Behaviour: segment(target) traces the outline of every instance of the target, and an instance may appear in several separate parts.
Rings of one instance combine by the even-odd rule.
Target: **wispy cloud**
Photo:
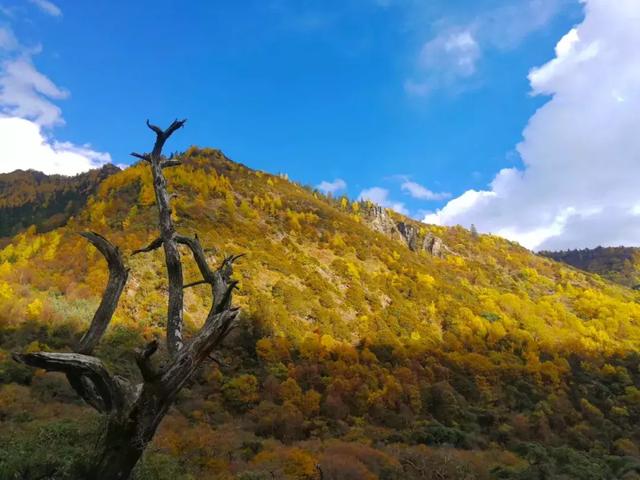
[[[412,197],[416,199],[425,200],[430,200],[434,201],[443,200],[451,197],[451,194],[447,192],[434,192],[419,183],[408,180],[405,180],[401,185],[401,190],[407,193]]]
[[[36,69],[30,55],[24,53],[15,58],[3,61],[0,74],[0,111],[6,115],[29,119],[42,126],[52,126],[64,123],[61,110],[52,100],[59,100],[67,98],[69,94],[65,89],[59,87],[47,77]]]
[[[439,89],[449,87],[458,87],[476,75],[485,52],[493,50],[510,50],[519,46],[524,39],[533,33],[545,27],[562,9],[567,0],[518,0],[466,19],[441,18],[431,26],[435,31],[430,38],[423,43],[417,56],[416,66],[412,75],[405,80],[405,91],[411,96],[426,96]]]
[[[327,181],[323,181],[315,187],[325,194],[334,194],[340,191],[346,190],[347,184],[343,179],[338,178],[331,182]]]
[[[452,30],[443,32],[424,44],[418,57],[418,65],[421,75],[419,79],[408,79],[405,83],[405,91],[411,95],[424,96],[436,89],[453,83],[458,79],[472,76],[476,71],[478,62],[481,58],[482,54],[481,48],[470,29]]]
[[[62,17],[62,11],[57,5],[52,2],[48,0],[30,0],[30,2],[36,6],[42,11],[47,14],[56,17]]]
[[[48,127],[64,123],[60,108],[53,103],[54,100],[61,100],[67,98],[69,94],[64,88],[59,87],[51,80],[35,68],[32,58],[41,51],[41,47],[27,47],[22,45],[9,27],[0,27],[0,113],[6,116],[15,116],[32,120],[40,125]]]
[[[15,50],[20,46],[14,34],[9,28],[5,27],[0,27],[0,53],[10,52]]]
[[[427,69],[444,68],[456,76],[469,76],[475,73],[476,69],[476,63],[480,59],[481,55],[480,47],[473,34],[470,30],[461,30],[443,33],[438,36],[424,45],[420,54],[420,64]]]

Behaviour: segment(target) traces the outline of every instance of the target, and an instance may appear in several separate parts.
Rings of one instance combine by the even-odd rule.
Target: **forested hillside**
[[[0,242],[6,243],[6,239],[20,232],[33,225],[40,232],[45,232],[64,225],[68,218],[78,213],[84,206],[89,196],[93,194],[102,180],[120,170],[111,164],[104,167],[71,177],[59,175],[46,175],[40,172],[17,170],[11,173],[0,174]]]
[[[181,156],[183,166],[166,170],[180,232],[197,233],[211,261],[225,254],[246,254],[236,266],[243,320],[221,351],[181,395],[136,472],[137,479],[353,479],[640,479],[640,355],[640,294],[534,254],[516,244],[494,236],[474,234],[460,227],[448,228],[421,224],[367,203],[330,198],[278,176],[252,170],[229,160],[219,150],[191,148]],[[166,318],[166,279],[161,251],[130,256],[156,237],[157,214],[148,166],[137,165],[105,178],[84,208],[63,227],[42,234],[30,229],[15,236],[0,254],[0,478],[76,478],[95,441],[99,418],[76,398],[63,377],[35,371],[12,361],[10,351],[65,350],[87,326],[108,277],[103,259],[77,233],[91,229],[108,237],[127,257],[130,279],[99,353],[113,371],[135,376],[134,349],[161,335]],[[185,324],[192,331],[207,314],[207,285],[185,289]],[[184,281],[199,280],[197,267],[189,263]]]
[[[540,253],[542,255],[586,271],[597,274],[613,282],[632,288],[640,287],[640,249],[631,247],[598,247],[593,249],[571,250],[552,252],[546,251]]]

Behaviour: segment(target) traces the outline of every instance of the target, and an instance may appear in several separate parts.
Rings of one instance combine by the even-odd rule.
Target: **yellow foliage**
[[[435,279],[432,275],[425,273],[418,273],[417,276],[419,282],[428,287],[432,287],[435,283]]]
[[[30,319],[38,319],[42,314],[44,306],[42,301],[40,298],[36,298],[27,305],[27,314]]]
[[[317,476],[316,464],[317,460],[309,453],[299,448],[289,448],[283,447],[278,449],[270,451],[265,451],[258,453],[252,461],[252,465],[259,467],[274,474],[276,478],[284,480],[309,480]]]
[[[4,281],[0,281],[0,301],[8,301],[12,298],[14,293],[12,288],[10,284]]]
[[[331,335],[326,334],[321,336],[321,345],[325,348],[329,350],[333,349],[337,342],[336,341]]]

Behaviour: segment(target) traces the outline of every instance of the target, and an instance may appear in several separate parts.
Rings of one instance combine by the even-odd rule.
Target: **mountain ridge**
[[[74,176],[49,175],[33,170],[23,170],[19,169],[9,173],[0,174],[0,238],[13,236],[29,227],[34,225],[38,231],[48,231],[63,225],[73,215],[79,212],[104,179],[120,171],[119,167],[109,164],[100,168],[91,170]]]
[[[619,246],[615,247],[599,247],[591,249],[575,249],[559,251],[543,251],[538,253],[543,256],[570,265],[581,270],[599,275],[615,283],[636,289],[640,288],[640,248]]]
[[[636,292],[536,255],[517,244],[491,235],[477,235],[463,228],[426,225],[371,204],[329,197],[279,177],[232,162],[219,150],[193,147],[177,157],[183,165],[165,170],[180,234],[198,235],[212,264],[227,254],[247,254],[236,266],[243,323],[216,358],[180,398],[141,468],[151,478],[312,479],[317,478],[316,463],[328,478],[398,479],[451,478],[456,479],[605,478],[621,478],[640,466],[636,423],[640,421],[640,373],[636,356],[640,341],[640,298]],[[157,237],[155,201],[147,164],[136,164],[105,179],[81,211],[60,228],[44,233],[29,230],[16,235],[0,253],[0,419],[0,466],[29,463],[44,469],[47,463],[27,441],[33,435],[62,430],[90,446],[92,437],[78,421],[93,419],[85,408],[70,400],[67,385],[16,367],[8,356],[11,350],[64,350],[85,327],[107,276],[103,261],[77,233],[90,229],[106,236],[124,252],[131,277],[99,354],[114,373],[136,376],[132,351],[161,334],[166,313],[163,252],[129,255]],[[203,320],[208,306],[205,286],[185,289],[185,338]],[[185,284],[199,280],[198,270],[183,250]],[[21,420],[25,402],[30,402],[38,418]],[[73,446],[62,444],[60,458]],[[189,454],[190,462],[180,464],[179,457]]]

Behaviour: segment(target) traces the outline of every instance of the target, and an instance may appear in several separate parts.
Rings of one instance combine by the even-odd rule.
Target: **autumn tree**
[[[160,423],[182,388],[225,338],[233,326],[240,310],[232,305],[232,293],[237,284],[232,278],[232,266],[238,256],[227,256],[216,269],[212,269],[197,236],[193,238],[177,234],[172,216],[171,199],[163,171],[167,168],[180,166],[180,160],[161,154],[165,143],[186,122],[176,120],[165,130],[147,122],[147,126],[155,133],[156,139],[151,153],[131,154],[149,164],[152,175],[155,198],[159,214],[159,236],[147,246],[133,252],[139,254],[163,247],[168,281],[168,302],[166,326],[167,358],[159,368],[150,360],[160,346],[156,339],[134,352],[142,380],[140,383],[111,374],[100,359],[92,354],[107,330],[128,278],[129,271],[125,266],[120,250],[104,237],[96,233],[88,232],[82,234],[106,259],[109,271],[108,283],[88,329],[71,352],[57,353],[51,352],[13,353],[13,359],[33,367],[65,374],[71,386],[85,402],[106,417],[105,427],[95,460],[86,478],[101,480],[127,479],[154,435]],[[193,285],[185,285],[183,281],[183,267],[179,245],[184,245],[190,250],[202,276],[198,284],[208,284],[211,288],[212,304],[200,330],[187,340],[183,334],[183,290]]]

